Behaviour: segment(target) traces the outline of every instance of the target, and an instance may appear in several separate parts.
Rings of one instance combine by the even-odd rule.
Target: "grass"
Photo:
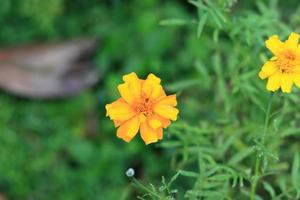
[[[42,101],[19,98],[2,91],[0,95],[0,193],[4,193],[9,199],[34,199],[45,200],[54,198],[59,200],[94,199],[140,199],[254,199],[300,199],[299,120],[299,89],[295,87],[292,94],[276,93],[272,98],[272,107],[268,107],[270,93],[265,90],[265,81],[259,80],[257,74],[264,62],[271,56],[264,46],[265,38],[277,33],[283,41],[291,31],[299,32],[299,6],[296,0],[286,1],[266,0],[244,1],[226,0],[208,1],[204,0],[182,1],[131,0],[126,3],[118,0],[106,1],[80,1],[60,0],[42,1],[30,0],[26,1],[2,0],[0,11],[0,43],[2,47],[33,42],[63,40],[82,36],[99,38],[102,42],[93,58],[103,78],[96,86],[75,97],[57,101]],[[116,86],[121,82],[122,75],[133,71],[143,78],[151,72],[159,76],[168,93],[177,93],[181,117],[165,131],[164,141],[146,147],[138,136],[129,145],[118,139],[111,121],[105,117],[104,105],[118,97]],[[132,167],[136,171],[134,179],[126,178],[125,171]]]

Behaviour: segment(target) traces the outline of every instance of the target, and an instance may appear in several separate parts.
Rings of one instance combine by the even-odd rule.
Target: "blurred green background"
[[[244,187],[231,187],[228,179],[217,188],[198,188],[193,179],[179,179],[174,182],[174,188],[178,189],[177,199],[200,199],[186,191],[209,191],[221,194],[221,197],[202,197],[206,199],[223,199],[226,195],[233,199],[247,199],[249,184],[247,177],[253,166],[255,156],[252,150],[256,136],[261,133],[264,114],[261,108],[265,106],[269,94],[265,89],[265,82],[258,79],[257,74],[262,64],[271,55],[264,47],[264,39],[273,34],[279,34],[283,40],[291,31],[300,32],[299,1],[260,0],[248,1],[225,0],[203,1],[209,9],[203,9],[183,0],[88,0],[0,0],[0,48],[42,42],[62,41],[83,36],[100,39],[100,44],[93,57],[102,78],[97,85],[76,96],[61,100],[42,101],[17,97],[3,91],[0,92],[0,192],[9,199],[38,200],[79,200],[84,199],[103,200],[134,199],[143,193],[130,185],[130,181],[124,174],[129,167],[135,168],[137,178],[146,184],[151,183],[159,186],[162,175],[169,179],[179,169],[198,170],[194,160],[201,153],[209,155],[215,162],[230,166],[245,178]],[[181,117],[167,131],[163,142],[148,146],[137,136],[129,145],[117,138],[112,122],[105,116],[104,106],[118,97],[116,86],[121,82],[122,75],[133,71],[143,78],[151,72],[160,77],[169,94],[177,92]],[[290,173],[295,152],[299,150],[299,129],[300,109],[299,92],[296,88],[294,93],[288,96],[278,94],[274,104],[275,110],[281,110],[283,114],[276,115],[271,126],[272,133],[268,145],[271,151],[280,161],[269,159],[269,168],[278,172],[281,176],[271,176],[265,180],[268,187],[259,186],[258,193],[261,199],[270,199],[288,188],[299,188],[297,180],[292,179]],[[201,146],[200,151],[192,151],[195,146]],[[296,199],[295,195],[290,198],[283,195],[283,199]]]

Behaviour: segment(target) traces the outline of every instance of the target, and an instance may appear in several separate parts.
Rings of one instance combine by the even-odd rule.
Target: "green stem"
[[[152,195],[159,199],[163,199],[162,197],[151,190],[138,181],[136,178],[132,177],[131,176],[132,181],[136,186],[140,188],[146,192],[147,192]]]
[[[265,120],[264,125],[263,134],[261,140],[261,144],[264,145],[266,136],[269,123],[270,119],[271,112],[272,102],[274,94],[275,93],[271,93],[270,96],[269,101],[268,99],[268,104],[266,112]]]
[[[253,200],[255,199],[256,189],[260,176],[260,172],[259,172],[261,160],[260,155],[257,155],[256,158],[255,169],[255,173],[253,177],[252,178],[251,191],[250,195],[250,199]],[[266,112],[264,124],[262,137],[261,138],[261,142],[260,140],[262,147],[265,143],[265,141],[269,124],[271,111],[272,104],[272,100],[274,95],[274,93],[271,93],[269,98],[267,107]]]

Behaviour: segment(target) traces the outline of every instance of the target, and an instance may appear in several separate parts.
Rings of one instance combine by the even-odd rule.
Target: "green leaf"
[[[235,165],[237,164],[252,154],[253,154],[254,150],[253,148],[246,148],[248,149],[243,149],[243,150],[237,153],[233,156],[232,156],[228,162],[231,165]]]
[[[293,186],[297,191],[297,197],[299,197],[300,193],[299,175],[300,165],[299,153],[297,152],[294,156],[292,167],[291,173],[291,177]]]
[[[208,15],[208,13],[206,13],[202,15],[199,20],[197,30],[197,36],[199,39],[203,31],[203,29],[207,21]]]
[[[179,170],[179,173],[183,176],[194,178],[198,178],[199,176],[199,174],[195,172],[183,170]]]
[[[159,25],[166,26],[180,26],[185,25],[189,23],[187,20],[181,19],[177,19],[173,18],[175,19],[166,19],[159,22]]]
[[[201,84],[201,80],[197,79],[187,79],[185,80],[180,80],[175,82],[177,83],[170,84],[166,86],[167,90],[174,91],[172,92],[179,91],[180,91],[193,86]]]
[[[263,184],[264,189],[269,193],[272,198],[275,197],[276,194],[274,189],[268,182],[264,181]]]
[[[215,29],[213,33],[213,40],[216,44],[218,42],[219,36],[220,31],[217,29]]]
[[[170,181],[169,180],[168,186],[170,187],[173,182],[177,179],[180,174],[179,170],[174,176],[173,175]]]

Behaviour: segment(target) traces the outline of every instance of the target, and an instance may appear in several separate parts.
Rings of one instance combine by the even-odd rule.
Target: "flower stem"
[[[271,113],[272,102],[274,94],[275,93],[271,93],[269,98],[266,112],[264,125],[262,138],[261,139],[261,144],[264,145],[266,136],[267,135],[267,131],[270,119]]]
[[[145,186],[135,178],[133,177],[131,177],[132,182],[138,187],[148,193],[159,199],[163,199],[162,197],[151,190]]]
[[[256,158],[255,169],[255,173],[253,177],[252,178],[251,190],[250,197],[251,200],[254,200],[255,198],[257,184],[259,180],[260,176],[260,168],[261,158],[259,154],[257,154]],[[264,123],[263,132],[260,143],[261,143],[262,147],[265,143],[265,141],[269,124],[271,113],[272,102],[274,94],[275,93],[271,93],[269,98],[267,107],[265,117]]]

